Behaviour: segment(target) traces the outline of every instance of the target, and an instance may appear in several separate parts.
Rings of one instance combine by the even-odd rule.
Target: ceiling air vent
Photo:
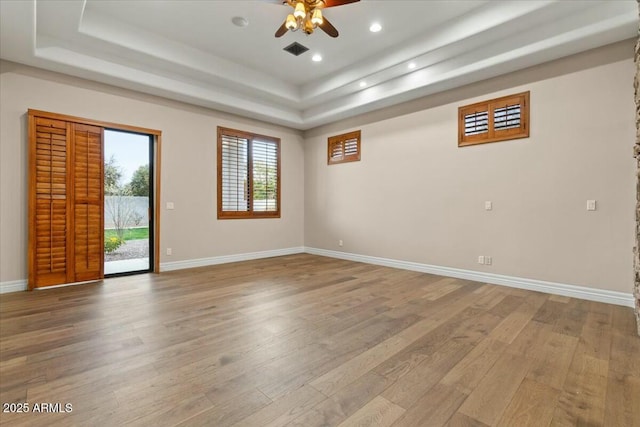
[[[305,52],[309,50],[310,49],[302,45],[297,42],[295,42],[282,49],[292,54],[293,55],[298,56]]]

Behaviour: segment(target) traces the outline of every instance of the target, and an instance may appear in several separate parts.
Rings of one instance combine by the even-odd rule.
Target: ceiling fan
[[[290,6],[295,9],[292,14],[289,14],[284,22],[275,33],[275,37],[281,37],[288,31],[295,31],[300,29],[307,34],[312,34],[315,29],[319,27],[321,29],[331,37],[338,37],[339,32],[323,15],[320,9],[339,6],[356,2],[360,0],[282,0],[282,3]]]

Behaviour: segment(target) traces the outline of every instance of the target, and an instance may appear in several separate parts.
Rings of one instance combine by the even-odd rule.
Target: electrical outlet
[[[166,205],[166,209],[169,210],[173,210],[174,208],[174,203],[172,202],[167,202]]]
[[[166,250],[166,254],[167,256],[171,256],[172,254],[172,248],[167,248]]]
[[[485,257],[483,256],[479,256],[478,259],[478,264],[484,264],[485,262]]]
[[[341,248],[343,245],[343,240],[339,240],[338,243],[338,244]]]
[[[485,265],[492,265],[492,257],[490,256],[485,256]]]
[[[489,211],[492,210],[492,201],[485,201],[485,210]]]

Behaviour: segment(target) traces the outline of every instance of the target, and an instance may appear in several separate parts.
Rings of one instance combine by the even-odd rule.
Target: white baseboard
[[[349,253],[315,248],[305,247],[305,253],[354,261],[414,271],[481,282],[565,296],[581,299],[630,307],[634,307],[634,299],[633,294],[544,281],[461,269],[410,262]]]
[[[634,299],[633,294],[544,281],[461,269],[370,256],[308,247],[294,247],[281,249],[190,260],[163,263],[159,264],[161,272],[215,265],[236,262],[304,253],[330,257],[432,274],[476,281],[480,282],[541,292],[612,304],[630,307],[634,307]],[[0,294],[12,292],[24,291],[28,288],[26,279],[13,281],[0,282]]]
[[[291,247],[293,248],[288,248],[241,254],[228,255],[206,258],[172,262],[160,263],[160,272],[192,268],[215,265],[236,262],[252,260],[289,255],[302,253],[306,252],[304,247]]]
[[[257,252],[222,256],[164,263],[160,263],[160,272],[207,266],[228,263],[260,259],[265,258],[304,253],[304,247],[293,247],[288,248]],[[0,282],[0,294],[5,293],[23,291],[27,290],[27,280],[18,280],[14,281]],[[69,285],[60,285],[54,287],[67,286]],[[53,286],[46,289],[54,288]]]
[[[8,293],[12,292],[27,291],[27,280],[16,280],[13,281],[0,282],[0,294]]]

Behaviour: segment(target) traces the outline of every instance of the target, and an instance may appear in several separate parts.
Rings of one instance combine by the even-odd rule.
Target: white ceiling
[[[498,75],[635,36],[638,31],[638,7],[635,0],[487,1],[369,0],[324,10],[325,15],[341,33],[336,40],[318,30],[310,36],[292,31],[277,39],[273,35],[291,9],[273,0],[171,0],[157,1],[65,0],[0,0],[0,58],[61,72],[300,129],[305,129]],[[295,40],[311,49],[297,58],[281,49]],[[248,19],[249,26],[235,27],[230,20],[237,15]],[[381,33],[371,33],[368,28],[375,20],[383,26]],[[322,54],[323,62],[310,61],[314,53]],[[417,65],[412,71],[408,68],[409,61]]]

